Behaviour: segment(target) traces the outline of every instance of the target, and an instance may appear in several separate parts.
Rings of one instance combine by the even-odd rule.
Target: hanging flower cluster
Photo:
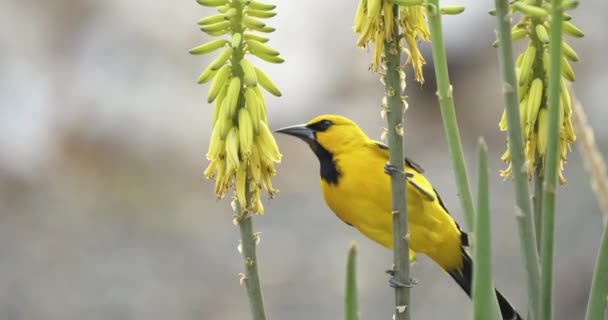
[[[538,6],[525,0],[517,0],[510,5],[511,10],[522,14],[521,20],[512,28],[512,37],[514,41],[526,38],[529,39],[527,47],[518,57],[516,61],[516,68],[519,90],[521,126],[524,134],[526,165],[527,172],[530,177],[538,166],[543,167],[547,140],[548,114],[548,75],[550,55],[549,50],[549,31],[553,22],[549,18],[549,13],[551,9],[551,2],[546,0],[537,1]],[[575,77],[570,62],[578,62],[578,56],[571,46],[562,40],[560,104],[561,114],[560,120],[559,149],[560,160],[559,182],[564,185],[563,168],[571,145],[576,139],[571,120],[572,109],[567,83],[574,81]],[[571,23],[569,15],[564,15],[565,21],[559,21],[563,26],[563,31],[566,35],[578,38],[583,37],[583,32]],[[507,169],[500,172],[502,176],[509,177],[513,171],[508,147],[502,158],[508,165]],[[507,130],[507,119],[504,111],[499,126],[502,132]],[[495,46],[500,44],[495,42]]]
[[[217,57],[210,62],[198,79],[199,84],[211,81],[208,93],[208,103],[214,103],[213,126],[207,157],[210,162],[204,173],[205,178],[215,179],[215,192],[218,198],[223,198],[231,187],[235,186],[236,202],[242,213],[262,214],[264,209],[260,199],[261,189],[265,190],[272,197],[278,191],[272,187],[270,178],[276,173],[274,163],[279,162],[281,158],[277,145],[267,125],[265,101],[260,87],[275,96],[281,96],[280,91],[267,75],[244,57],[249,54],[271,63],[282,63],[279,52],[267,45],[269,39],[259,34],[273,32],[274,28],[269,27],[262,19],[270,18],[276,15],[275,6],[255,1],[225,0],[197,0],[200,5],[217,8],[217,14],[200,19],[198,23],[201,30],[211,36],[221,37],[198,46],[190,50],[190,54],[205,54],[221,50]]]

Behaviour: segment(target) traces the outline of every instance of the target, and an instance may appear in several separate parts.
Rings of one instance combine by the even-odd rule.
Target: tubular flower
[[[279,57],[279,52],[267,45],[269,39],[259,34],[275,31],[262,20],[275,16],[274,5],[254,1],[226,0],[196,0],[200,5],[217,8],[218,14],[203,18],[198,23],[202,31],[212,36],[227,36],[227,39],[215,39],[191,49],[190,54],[205,54],[221,50],[200,75],[198,83],[211,82],[208,93],[208,103],[214,103],[213,125],[207,157],[210,162],[204,173],[205,178],[215,179],[215,193],[218,198],[223,198],[231,187],[234,186],[236,202],[242,213],[262,214],[264,210],[260,198],[262,188],[272,197],[279,191],[273,188],[270,179],[276,172],[273,164],[280,161],[281,157],[276,143],[267,125],[265,100],[260,87],[275,96],[282,94],[267,74],[253,65],[245,57],[249,54],[271,63],[283,63],[283,59]]]
[[[426,10],[421,0],[360,0],[354,21],[353,31],[360,36],[357,41],[357,46],[364,48],[370,44],[374,45],[374,52],[371,67],[372,71],[377,72],[378,68],[382,63],[385,42],[393,40],[396,36],[402,36],[408,49],[409,56],[405,64],[412,64],[416,81],[422,83],[424,80],[422,74],[422,66],[426,63],[419,50],[417,42],[421,40],[429,42],[430,38],[430,34],[427,28],[426,21]],[[395,25],[401,28],[403,35],[395,34]],[[397,15],[394,8],[398,8],[398,13]]]
[[[419,50],[417,44],[418,39],[428,42],[430,41],[430,33],[426,24],[426,9],[422,6],[408,6],[404,7],[400,7],[400,23],[404,31],[405,41],[409,49],[406,64],[411,63],[414,70],[414,77],[417,82],[422,83],[424,82],[422,67],[426,62]]]
[[[518,0],[511,4],[510,9],[522,13],[522,19],[512,28],[512,37],[514,41],[526,38],[530,39],[528,45],[516,60],[516,70],[520,103],[520,122],[524,137],[527,174],[531,177],[537,166],[543,167],[546,148],[548,120],[548,102],[547,98],[549,61],[550,60],[548,31],[552,23],[549,19],[550,1],[542,0],[536,1],[540,6],[525,0]],[[561,85],[560,92],[561,125],[559,132],[559,152],[560,156],[559,169],[559,180],[561,184],[565,184],[565,179],[563,175],[563,168],[567,160],[567,154],[576,138],[571,121],[571,101],[567,81],[574,82],[574,73],[569,61],[575,62],[579,60],[576,52],[563,40],[562,45]],[[570,17],[565,13],[563,24],[563,30],[565,34],[574,37],[583,37],[583,32],[568,21]],[[505,178],[510,177],[512,170],[510,152],[507,144],[507,149],[502,158],[509,166],[499,173]],[[507,119],[504,111],[499,124],[500,131],[507,131]],[[495,42],[495,46],[500,44]]]

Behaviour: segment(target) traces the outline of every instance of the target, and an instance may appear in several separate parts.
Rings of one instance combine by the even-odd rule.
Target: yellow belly
[[[391,205],[390,177],[383,172],[385,160],[379,157],[370,160],[365,163],[361,163],[361,157],[351,157],[334,159],[338,166],[349,168],[348,172],[341,171],[338,185],[330,185],[321,180],[321,186],[325,201],[335,214],[341,219],[350,224],[370,239],[388,248],[393,248]],[[409,184],[407,184],[407,197],[408,223],[410,234],[410,249],[427,255],[446,270],[450,271],[462,267],[460,240],[460,232],[452,218],[441,206],[437,199],[430,201],[423,196]],[[417,174],[414,178],[418,184],[424,185],[430,190],[433,189],[423,176],[408,168],[407,171]]]

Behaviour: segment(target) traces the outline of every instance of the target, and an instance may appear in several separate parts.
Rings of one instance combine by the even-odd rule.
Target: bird
[[[390,172],[396,169],[389,162],[388,147],[380,142],[370,139],[356,123],[346,117],[328,114],[315,117],[307,123],[281,128],[274,132],[296,137],[306,142],[320,162],[320,185],[323,197],[327,205],[342,221],[351,226],[373,241],[391,250],[393,245],[391,206]],[[452,217],[436,191],[424,175],[424,170],[411,159],[405,158],[406,192],[410,247],[410,260],[414,259],[417,252],[429,257],[451,276],[470,298],[472,281],[473,263],[465,248],[468,244],[468,237]],[[521,320],[522,318],[508,301],[499,291],[495,290],[503,320]],[[392,286],[404,284],[393,281]]]

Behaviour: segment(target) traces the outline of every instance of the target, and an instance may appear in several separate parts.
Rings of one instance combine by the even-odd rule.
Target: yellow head
[[[314,118],[305,124],[287,127],[274,131],[276,132],[291,135],[299,138],[308,143],[315,152],[315,147],[321,147],[333,154],[347,151],[367,143],[369,139],[365,133],[351,120],[345,117],[337,115],[321,115]]]
[[[274,131],[290,135],[300,138],[307,143],[318,158],[321,165],[321,177],[328,183],[336,183],[340,173],[334,161],[334,156],[365,146],[370,141],[366,134],[351,120],[342,116],[336,115],[321,115],[311,120],[305,124],[287,127]]]

